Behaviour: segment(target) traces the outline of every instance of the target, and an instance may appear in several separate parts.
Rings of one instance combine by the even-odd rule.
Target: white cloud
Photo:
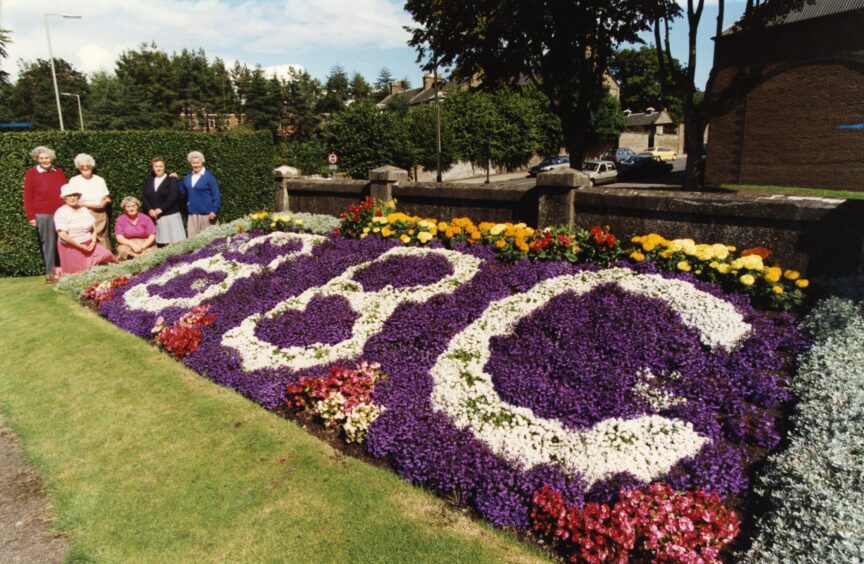
[[[321,47],[350,49],[354,47],[405,48],[408,35],[402,27],[412,22],[400,3],[389,0],[285,0],[277,2],[266,0],[131,0],[121,2],[106,0],[53,0],[50,8],[27,0],[1,0],[3,4],[3,27],[11,28],[13,42],[9,47],[9,61],[48,58],[42,14],[47,8],[54,12],[81,15],[83,19],[71,20],[53,16],[49,20],[54,56],[69,60],[76,67],[87,72],[113,67],[113,60],[123,50],[153,41],[162,49],[168,51],[203,48],[209,57],[233,58],[272,64],[277,57],[293,50]],[[18,72],[8,63],[4,65],[14,75]]]

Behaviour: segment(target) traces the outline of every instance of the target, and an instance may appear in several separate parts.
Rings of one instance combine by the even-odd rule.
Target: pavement
[[[686,156],[681,156],[672,161],[673,169],[671,173],[662,177],[643,182],[621,182],[603,185],[604,187],[621,188],[676,188],[682,186],[684,172],[686,165]],[[526,170],[500,174],[490,175],[490,184],[504,184],[511,186],[529,187],[534,185],[536,179],[528,177]],[[467,184],[486,184],[486,175],[482,176],[449,181],[454,183]]]

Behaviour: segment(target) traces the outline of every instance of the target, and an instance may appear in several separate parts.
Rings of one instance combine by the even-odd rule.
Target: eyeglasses
[[[78,166],[79,171],[81,169],[91,169],[94,167],[91,165],[82,165]]]

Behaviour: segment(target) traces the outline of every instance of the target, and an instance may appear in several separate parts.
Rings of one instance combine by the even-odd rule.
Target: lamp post
[[[83,131],[84,129],[83,120],[83,116],[81,104],[81,99],[80,95],[66,92],[64,92],[60,95],[74,97],[77,99],[77,102],[79,117],[80,130]]]
[[[49,54],[49,59],[55,96],[56,103],[57,107],[60,130],[64,132],[64,127],[58,86],[51,43],[48,21],[48,16],[57,16],[68,19],[80,19],[82,16],[58,13],[43,13],[47,41]]]

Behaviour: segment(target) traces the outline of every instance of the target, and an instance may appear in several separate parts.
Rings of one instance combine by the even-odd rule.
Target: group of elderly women
[[[40,145],[30,152],[36,166],[27,170],[24,179],[24,206],[28,222],[36,229],[46,271],[46,282],[56,281],[61,275],[84,271],[95,265],[127,259],[152,251],[157,247],[180,241],[193,236],[216,223],[221,200],[218,184],[212,173],[205,168],[203,154],[194,150],[187,155],[191,170],[182,180],[174,173],[168,174],[165,158],[154,157],[150,163],[151,174],[144,180],[140,199],[130,196],[123,198],[120,206],[123,212],[116,220],[114,233],[117,244],[117,256],[112,253],[108,230],[107,208],[111,201],[110,194],[104,179],[94,173],[95,161],[91,155],[79,154],[73,160],[79,174],[68,180],[61,168],[53,166],[57,155],[49,148]],[[185,199],[189,214],[185,231],[181,211]]]

